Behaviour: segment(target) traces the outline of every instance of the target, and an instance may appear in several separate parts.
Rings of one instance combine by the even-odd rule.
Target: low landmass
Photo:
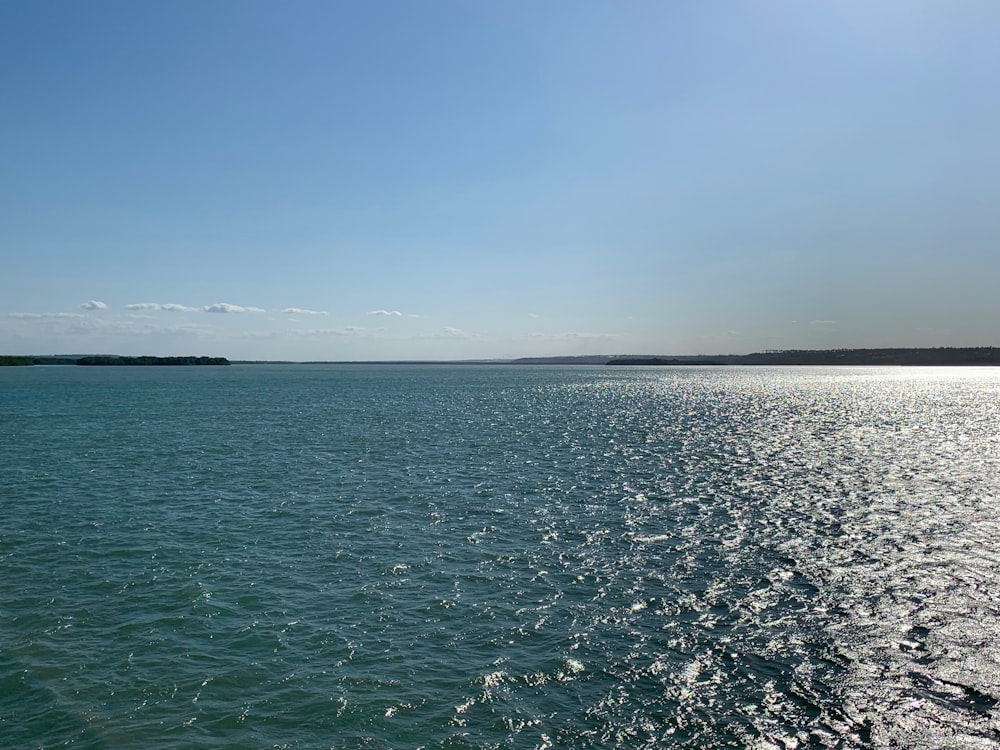
[[[523,365],[533,365],[537,364],[546,365],[560,364],[577,365],[597,364],[599,365],[608,364],[612,357],[608,355],[585,355],[583,356],[530,357],[514,359],[509,363]]]
[[[990,347],[944,347],[940,348],[901,348],[768,351],[743,355],[694,355],[688,356],[616,357],[607,361],[607,365],[662,365],[666,366],[689,365],[849,365],[858,366],[871,365],[946,366],[969,365],[1000,365],[1000,348]]]

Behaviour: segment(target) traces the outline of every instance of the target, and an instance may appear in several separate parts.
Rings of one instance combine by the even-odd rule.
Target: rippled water
[[[1000,370],[937,368],[631,368],[234,366],[229,368],[0,368],[0,747],[574,748],[999,748],[1000,739]]]

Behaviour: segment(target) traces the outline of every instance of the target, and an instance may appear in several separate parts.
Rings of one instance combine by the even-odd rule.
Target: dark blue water
[[[1000,371],[950,368],[553,368],[468,366],[235,366],[227,368],[0,368],[0,741],[1,747],[574,748],[619,747],[739,748],[1000,747]]]

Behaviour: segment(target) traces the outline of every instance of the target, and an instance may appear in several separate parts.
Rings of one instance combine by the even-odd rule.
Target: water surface
[[[1000,748],[1000,430],[1000,371],[974,368],[662,368],[430,366],[235,366],[228,368],[0,368],[0,747],[545,748],[549,747]]]

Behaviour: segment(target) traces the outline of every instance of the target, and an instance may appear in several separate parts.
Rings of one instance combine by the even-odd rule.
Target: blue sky
[[[746,352],[771,348],[1000,345],[1000,3],[959,0],[656,2],[446,2],[435,0],[356,2],[5,2],[0,8],[0,353],[206,354],[255,359],[485,358],[553,354]]]

